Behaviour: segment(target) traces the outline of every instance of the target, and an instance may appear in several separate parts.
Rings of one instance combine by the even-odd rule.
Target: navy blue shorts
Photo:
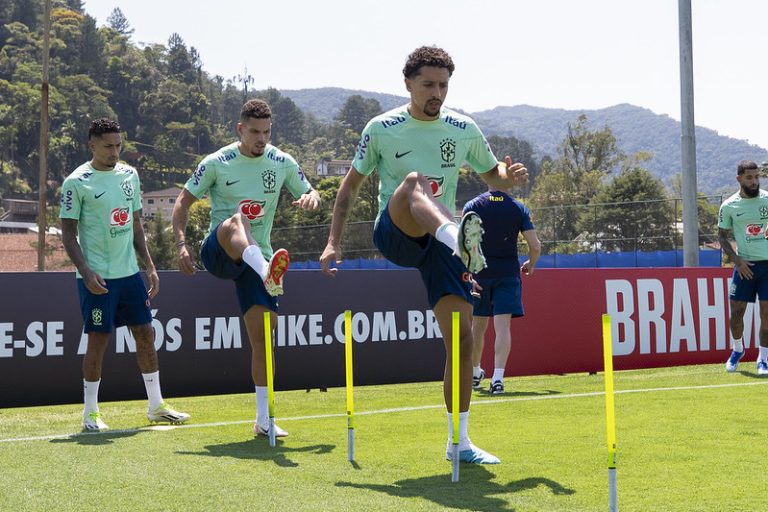
[[[753,303],[758,295],[761,301],[768,301],[768,260],[754,261],[751,267],[754,276],[750,279],[742,279],[734,267],[732,280],[729,292],[729,296],[731,300]]]
[[[101,332],[110,333],[115,327],[144,325],[152,323],[148,294],[140,273],[137,273],[128,277],[116,279],[105,279],[108,293],[99,295],[89,292],[82,278],[77,278],[81,309],[84,325],[84,332]]]
[[[374,230],[373,240],[380,253],[390,261],[400,266],[418,268],[427,290],[429,304],[433,308],[444,295],[454,295],[464,298],[467,302],[472,303],[470,275],[467,269],[458,257],[454,256],[449,248],[429,234],[418,238],[408,237],[392,221],[387,208],[385,207]]]
[[[524,316],[524,311],[522,303],[522,289],[520,277],[516,276],[499,278],[475,278],[477,282],[482,288],[479,297],[474,298],[474,302],[473,315],[487,317],[505,314],[511,314],[512,318]]]
[[[236,262],[232,260],[219,243],[217,237],[218,225],[204,241],[201,247],[200,254],[201,261],[207,270],[215,277],[234,281],[238,300],[242,314],[246,313],[252,306],[257,305],[264,307],[277,313],[278,307],[277,299],[267,293],[262,279],[255,270],[243,261]]]

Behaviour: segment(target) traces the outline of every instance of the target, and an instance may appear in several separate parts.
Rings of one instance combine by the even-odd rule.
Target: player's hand
[[[535,270],[535,266],[530,264],[530,260],[526,260],[523,264],[520,269],[521,271],[524,275],[533,275],[533,274]]]
[[[89,269],[82,273],[83,280],[86,287],[90,292],[96,295],[99,295],[108,293],[108,289],[106,287],[106,281],[97,273]]]
[[[147,276],[149,280],[149,284],[148,295],[151,300],[159,293],[160,285],[159,275],[157,273],[156,269],[152,269],[147,271]]]
[[[337,268],[331,268],[330,265],[333,261],[338,266],[343,262],[341,257],[342,253],[340,247],[336,246],[329,242],[321,255],[320,260],[321,270],[325,276],[334,278],[338,270]]]
[[[306,210],[315,210],[319,208],[321,201],[319,194],[316,190],[312,190],[302,195],[298,199],[292,202],[293,205]]]
[[[521,186],[527,184],[529,177],[528,172],[522,163],[513,163],[511,158],[508,154],[504,159],[504,163],[500,162],[498,166],[500,176],[510,182],[510,187],[515,186]]]
[[[471,293],[472,297],[477,298],[479,298],[481,294],[480,292],[484,289],[483,288],[475,279],[473,275],[470,279],[471,279],[471,283],[472,287]]]
[[[186,245],[182,245],[177,248],[177,264],[180,271],[185,274],[190,276],[195,274],[196,268],[193,260],[190,254]]]
[[[735,267],[740,277],[747,280],[752,279],[754,276],[751,266],[754,266],[754,263],[740,258],[736,258]]]

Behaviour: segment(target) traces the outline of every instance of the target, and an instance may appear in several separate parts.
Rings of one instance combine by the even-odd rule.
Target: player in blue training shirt
[[[474,339],[473,354],[473,387],[478,390],[485,374],[480,364],[489,317],[493,318],[495,334],[494,369],[489,391],[493,394],[504,394],[504,373],[511,346],[510,318],[523,316],[521,274],[532,275],[541,252],[541,245],[532,222],[530,212],[526,206],[501,190],[490,188],[490,190],[474,198],[464,206],[464,213],[472,211],[479,215],[483,223],[484,233],[481,246],[488,266],[475,276],[476,281],[481,289],[474,301],[472,330]],[[517,248],[518,236],[521,232],[529,247],[529,257],[520,267]]]
[[[471,444],[468,434],[468,413],[472,393],[471,272],[479,272],[485,265],[480,246],[483,229],[478,215],[471,213],[463,217],[460,225],[454,221],[456,191],[459,168],[466,162],[491,186],[506,188],[527,182],[527,172],[522,164],[513,164],[509,157],[498,163],[483,135],[472,119],[443,107],[454,66],[451,57],[441,48],[424,46],[409,54],[403,72],[405,85],[410,95],[410,103],[373,118],[364,129],[351,168],[341,183],[334,206],[332,224],[327,244],[320,261],[324,274],[332,278],[338,269],[329,267],[333,262],[340,263],[342,233],[349,212],[364,180],[376,169],[380,175],[379,210],[374,229],[374,244],[387,259],[401,266],[418,268],[427,289],[428,300],[433,309],[443,336],[447,355],[445,363],[444,398],[448,410],[449,448],[452,441],[452,414],[458,413],[460,418],[459,456],[463,462],[490,464],[498,463],[500,459]],[[460,312],[460,411],[452,411],[451,344],[452,314],[455,310]]]

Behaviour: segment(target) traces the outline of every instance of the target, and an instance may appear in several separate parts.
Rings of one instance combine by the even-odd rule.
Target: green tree
[[[115,7],[106,20],[108,25],[111,29],[120,34],[129,38],[134,32],[127,18],[119,7]]]
[[[173,234],[169,223],[164,220],[161,213],[159,211],[158,214],[148,221],[147,232],[146,234],[148,247],[153,261],[158,270],[167,270],[176,268],[175,247]]]
[[[382,112],[381,106],[377,100],[373,98],[365,98],[359,95],[350,95],[347,99],[334,119],[338,121],[358,134],[361,134],[365,126],[370,119]]]

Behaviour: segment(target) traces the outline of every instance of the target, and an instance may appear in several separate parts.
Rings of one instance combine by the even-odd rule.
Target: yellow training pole
[[[459,403],[460,389],[460,378],[459,363],[460,353],[459,349],[460,335],[460,315],[458,311],[452,312],[452,342],[451,346],[452,352],[452,422],[453,429],[452,440],[452,482],[459,482],[459,423],[460,407]]]
[[[353,364],[352,347],[353,343],[352,334],[352,314],[350,310],[344,311],[345,337],[345,357],[346,379],[346,400],[348,433],[348,459],[350,462],[354,461],[354,409],[353,392],[354,388],[353,377]]]
[[[275,447],[274,408],[274,390],[273,375],[272,344],[271,315],[270,311],[264,311],[264,318],[265,350],[268,401],[269,427],[269,443],[271,447]]]
[[[611,323],[609,315],[605,314],[602,317],[602,326],[604,361],[605,397],[606,407],[606,422],[608,457],[609,495],[609,508],[610,512],[617,512],[618,508],[617,499],[616,451],[615,405],[614,400],[613,364],[612,347]]]

